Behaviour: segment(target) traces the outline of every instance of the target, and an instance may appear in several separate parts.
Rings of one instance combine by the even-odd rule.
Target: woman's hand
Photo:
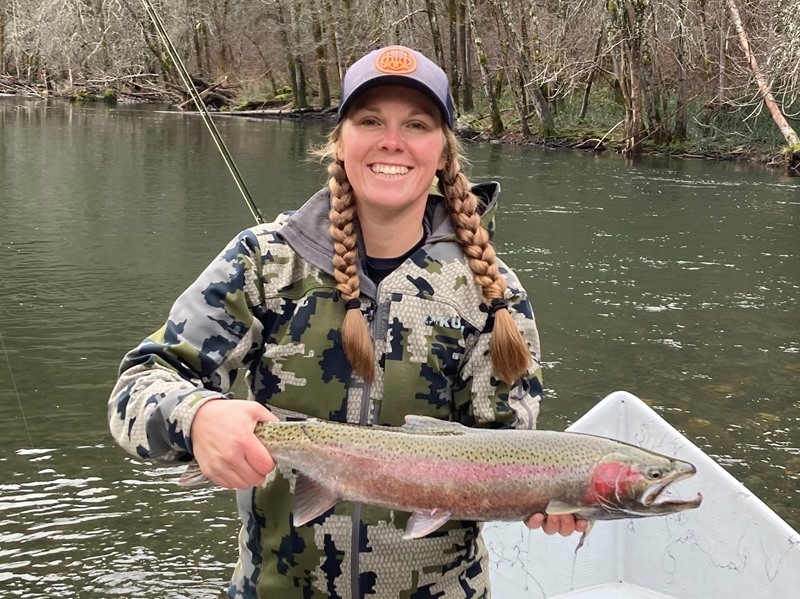
[[[588,527],[590,521],[579,519],[575,519],[571,514],[555,515],[548,515],[541,513],[536,513],[526,520],[525,524],[531,529],[541,528],[546,534],[551,535],[557,533],[563,536],[568,536],[576,532],[585,533]]]
[[[264,406],[254,401],[226,399],[216,399],[207,402],[199,408],[193,420],[190,433],[194,455],[203,474],[216,484],[229,489],[243,489],[262,484],[267,474],[274,469],[275,464],[267,450],[254,433],[255,425],[261,421],[278,421],[277,417]]]

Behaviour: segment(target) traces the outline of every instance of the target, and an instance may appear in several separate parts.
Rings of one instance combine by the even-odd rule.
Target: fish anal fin
[[[293,522],[295,526],[301,526],[320,516],[334,506],[340,499],[336,493],[323,485],[299,473],[295,482],[294,495]]]
[[[443,510],[434,510],[429,512],[415,511],[409,519],[406,530],[403,536],[404,539],[412,539],[424,537],[444,525],[451,517],[451,513]]]

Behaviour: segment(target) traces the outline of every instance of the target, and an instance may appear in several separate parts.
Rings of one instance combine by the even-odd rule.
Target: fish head
[[[703,499],[699,492],[696,497],[689,499],[668,496],[663,493],[669,486],[678,481],[693,476],[696,472],[695,466],[689,462],[649,452],[638,453],[635,457],[617,453],[606,455],[593,469],[585,500],[586,504],[595,506],[603,515],[599,519],[632,518],[674,513],[698,507]]]

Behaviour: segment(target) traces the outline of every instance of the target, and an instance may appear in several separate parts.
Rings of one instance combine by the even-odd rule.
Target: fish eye
[[[652,468],[648,470],[647,474],[648,478],[655,480],[658,480],[662,478],[663,474],[662,470],[659,468]]]

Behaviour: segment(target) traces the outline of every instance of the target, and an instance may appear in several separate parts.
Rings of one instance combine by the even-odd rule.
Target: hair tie
[[[345,303],[345,309],[347,310],[356,309],[360,309],[361,305],[360,299],[356,298],[348,299]]]
[[[501,309],[506,309],[510,306],[507,300],[502,298],[497,298],[492,300],[489,309],[489,314],[492,315]]]

